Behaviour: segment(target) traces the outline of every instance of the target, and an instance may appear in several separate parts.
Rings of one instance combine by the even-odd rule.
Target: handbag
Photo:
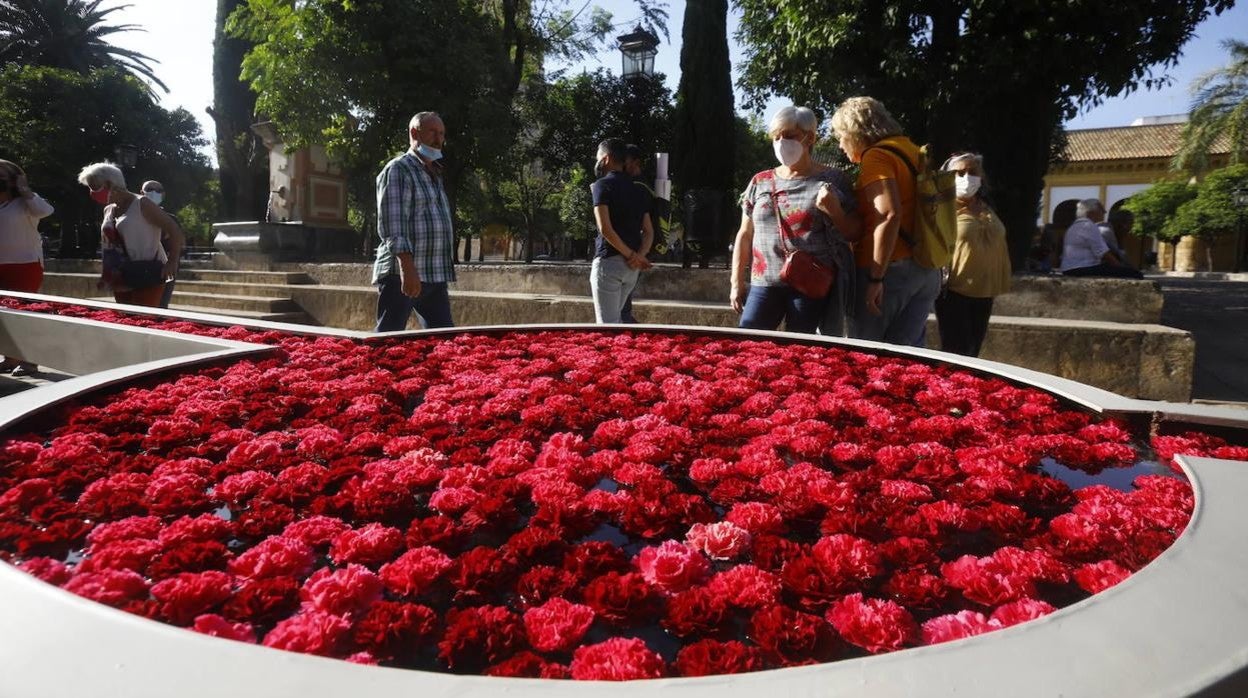
[[[773,208],[781,229],[780,240],[785,259],[780,272],[780,280],[804,296],[814,299],[826,298],[830,294],[836,275],[836,266],[824,263],[808,252],[788,246],[786,238],[791,236],[791,231],[776,201],[776,194],[773,190],[772,194]]]

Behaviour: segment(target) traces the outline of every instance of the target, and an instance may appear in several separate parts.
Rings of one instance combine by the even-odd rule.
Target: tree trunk
[[[255,95],[239,77],[243,58],[252,47],[250,42],[228,37],[223,27],[231,13],[247,0],[217,0],[217,6],[213,61],[214,105],[207,111],[214,119],[221,195],[221,212],[226,221],[263,220],[269,186],[267,149],[250,127],[255,121]]]
[[[728,193],[738,184],[732,181],[735,159],[735,113],[727,35],[727,0],[688,0],[685,6],[681,54],[681,78],[676,97],[675,124],[675,140],[672,156],[672,177],[677,190],[676,199],[693,190],[706,189]],[[701,241],[706,254],[712,254],[726,244],[727,230],[712,231],[713,239]]]

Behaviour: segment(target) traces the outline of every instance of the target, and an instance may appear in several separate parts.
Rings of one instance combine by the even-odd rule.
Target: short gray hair
[[[1102,212],[1106,211],[1103,205],[1097,198],[1090,198],[1079,201],[1076,207],[1076,217],[1087,217],[1089,213],[1098,211]]]
[[[788,129],[793,128],[818,136],[818,118],[812,110],[806,107],[787,106],[775,113],[770,120],[767,133],[773,139],[779,134]]]
[[[419,129],[424,120],[431,118],[437,118],[440,122],[442,119],[438,113],[433,111],[424,111],[416,114],[412,117],[409,123],[409,130],[414,129]]]
[[[107,184],[111,189],[126,190],[125,178],[121,170],[114,164],[107,162],[100,162],[88,165],[82,169],[78,176],[78,181],[89,188],[98,189]]]

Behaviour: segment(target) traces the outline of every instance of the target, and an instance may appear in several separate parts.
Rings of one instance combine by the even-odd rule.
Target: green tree
[[[1184,128],[1181,147],[1173,163],[1177,170],[1203,171],[1208,166],[1208,154],[1217,139],[1224,136],[1230,140],[1230,159],[1232,163],[1248,160],[1248,43],[1229,39],[1222,44],[1230,55],[1230,62],[1225,66],[1202,75],[1192,84],[1193,102],[1188,121]]]
[[[1236,233],[1239,213],[1233,198],[1233,190],[1248,187],[1248,164],[1237,164],[1211,172],[1197,185],[1196,196],[1180,205],[1166,225],[1167,238],[1176,239],[1184,235],[1193,235],[1205,243],[1206,269],[1213,270],[1212,249],[1218,237]]]
[[[128,6],[122,5],[101,9],[102,0],[3,0],[0,4],[0,65],[36,65],[73,71],[84,74],[100,68],[118,68],[135,74],[154,83],[167,92],[168,88],[155,75],[150,65],[152,59],[141,53],[112,45],[108,39],[115,34],[142,29],[130,24],[113,25],[107,24],[109,15]]]
[[[843,0],[774,3],[764,0],[737,0],[743,11],[740,34],[748,55],[742,81],[756,105],[769,95],[780,94],[827,113],[846,97],[867,93],[883,101],[917,142],[929,142],[938,159],[957,147],[983,152],[994,183],[997,209],[1007,226],[1014,261],[1020,264],[1034,235],[1036,215],[1045,172],[1064,144],[1056,136],[1063,122],[1105,98],[1169,82],[1152,70],[1174,66],[1181,48],[1201,21],[1232,6],[1232,0],[1141,0],[1133,3],[1043,2],[1036,0],[950,0],[946,2]]]
[[[669,152],[672,144],[672,95],[665,85],[662,73],[650,78],[625,81],[603,69],[560,79],[548,85],[534,85],[527,93],[520,108],[524,121],[538,131],[533,140],[533,154],[539,157],[548,171],[559,172],[574,163],[589,177],[593,172],[598,144],[605,138],[618,137],[641,148],[644,153]]]
[[[222,197],[220,207],[221,214],[227,221],[258,220],[262,218],[269,186],[268,151],[258,135],[251,130],[252,124],[259,120],[256,115],[256,95],[240,76],[243,58],[254,45],[249,41],[229,36],[226,30],[227,19],[246,0],[217,0],[216,25],[213,46],[213,106],[206,111],[214,119],[219,187]]]
[[[1131,231],[1137,235],[1153,237],[1159,240],[1173,241],[1168,229],[1168,225],[1179,207],[1196,196],[1197,192],[1195,187],[1185,181],[1164,181],[1153,184],[1148,188],[1131,196],[1122,207],[1134,215],[1134,225]]]
[[[590,190],[591,181],[581,167],[571,167],[565,174],[563,187],[558,194],[559,218],[564,235],[587,254],[589,248],[587,243],[597,234],[596,223],[592,214],[592,196]]]
[[[0,152],[26,169],[33,187],[57,208],[45,224],[44,231],[61,238],[63,253],[93,253],[98,243],[100,211],[76,180],[79,170],[89,163],[112,159],[118,144],[134,144],[138,150],[137,165],[124,171],[132,190],[146,179],[158,179],[168,187],[168,210],[176,210],[198,199],[212,173],[207,160],[198,150],[206,144],[195,117],[183,109],[168,111],[158,106],[140,80],[117,69],[97,70],[85,75],[70,71],[34,66],[10,66],[0,69]]]
[[[257,110],[268,115],[292,147],[321,143],[347,173],[350,203],[371,231],[375,206],[374,178],[385,162],[408,147],[408,123],[415,111],[432,110],[441,113],[447,128],[446,167],[448,186],[454,200],[466,172],[497,159],[512,141],[514,130],[506,84],[511,72],[496,25],[480,13],[479,3],[462,0],[310,0],[293,4],[285,0],[249,0],[232,15],[227,28],[231,34],[255,43],[243,61],[242,76],[258,95]]]
[[[726,28],[727,0],[689,0],[685,6],[681,52],[681,79],[676,93],[675,124],[675,140],[672,157],[673,180],[681,191],[696,189],[730,190],[734,183],[735,112]]]
[[[541,223],[549,218],[549,214],[558,204],[556,197],[561,188],[562,183],[543,168],[541,162],[525,157],[525,147],[517,146],[513,151],[514,157],[505,158],[506,168],[499,173],[500,179],[497,185],[505,210],[524,232],[524,260],[532,263],[538,236],[542,237],[548,252],[556,246],[557,231],[542,227]]]

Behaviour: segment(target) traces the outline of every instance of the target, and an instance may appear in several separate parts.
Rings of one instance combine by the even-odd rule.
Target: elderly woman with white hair
[[[741,315],[740,328],[775,330],[783,322],[788,332],[814,333],[817,329],[841,335],[835,319],[848,294],[852,261],[849,245],[861,232],[850,181],[842,170],[817,163],[811,154],[817,139],[818,119],[809,108],[789,106],[778,111],[771,120],[768,131],[779,166],[755,174],[741,197],[743,214],[733,250],[730,301],[734,310]],[[781,277],[787,256],[798,251],[831,273],[834,280],[828,293],[811,297]]]
[[[995,297],[1009,290],[1011,270],[1005,227],[985,198],[986,180],[982,155],[965,152],[952,155],[941,169],[956,173],[957,235],[947,282],[935,305],[942,351],[969,356],[978,356],[986,335]]]
[[[78,181],[89,189],[91,198],[105,208],[101,231],[103,266],[101,285],[110,287],[118,303],[155,307],[159,306],[166,280],[173,276],[184,242],[183,233],[174,220],[152,201],[127,190],[123,174],[114,164],[103,162],[89,165],[80,172]],[[169,239],[168,254],[162,244],[162,236]]]
[[[907,137],[882,103],[870,97],[852,97],[842,103],[832,117],[831,125],[841,148],[852,162],[861,164],[855,187],[866,230],[862,240],[855,248],[856,274],[856,300],[850,325],[852,337],[905,345],[923,346],[926,334],[926,322],[940,288],[941,270],[925,268],[913,260],[912,243],[914,239],[917,183],[915,173],[921,166],[921,150]]]

